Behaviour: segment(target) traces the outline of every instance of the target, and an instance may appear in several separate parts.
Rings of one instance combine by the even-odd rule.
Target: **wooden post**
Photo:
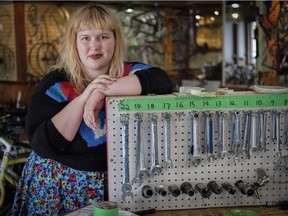
[[[17,75],[17,81],[20,82],[27,82],[27,64],[26,51],[25,22],[24,9],[25,3],[23,2],[14,2],[14,10],[15,30],[15,35],[16,51],[16,55]]]
[[[164,37],[164,39],[162,43],[162,47],[164,52],[164,59],[165,69],[169,75],[172,79],[177,79],[178,77],[178,73],[177,71],[173,71],[173,40],[171,32],[173,31],[173,19],[177,18],[174,16],[171,8],[166,8],[164,9],[165,15],[165,28],[167,29],[168,35]]]

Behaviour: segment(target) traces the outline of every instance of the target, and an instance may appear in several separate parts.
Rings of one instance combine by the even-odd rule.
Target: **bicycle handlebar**
[[[20,137],[21,135],[25,134],[25,122],[22,118],[26,116],[27,110],[28,109],[11,109],[7,110],[3,108],[0,108],[0,136],[12,140],[15,145],[20,142],[21,144]]]

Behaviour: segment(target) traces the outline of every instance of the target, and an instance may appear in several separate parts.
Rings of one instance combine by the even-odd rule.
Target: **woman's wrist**
[[[104,93],[105,92],[100,89],[96,89],[92,92],[91,96],[92,94],[94,98],[96,94],[96,98],[100,100],[103,100],[106,96],[106,94]]]

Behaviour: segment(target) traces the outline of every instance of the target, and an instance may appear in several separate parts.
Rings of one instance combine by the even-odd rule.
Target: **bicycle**
[[[0,116],[0,147],[1,151],[0,170],[0,215],[4,215],[11,209],[13,202],[15,192],[21,175],[22,169],[26,161],[28,156],[31,152],[31,149],[28,143],[24,141],[21,141],[20,137],[24,134],[24,127],[21,121],[21,115],[18,109],[17,113],[9,112],[5,112],[5,114]],[[9,191],[12,193],[5,193]]]

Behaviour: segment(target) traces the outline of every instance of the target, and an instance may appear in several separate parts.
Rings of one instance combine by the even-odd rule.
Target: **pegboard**
[[[204,97],[181,95],[150,96],[132,97],[111,97],[106,99],[107,115],[108,170],[108,188],[109,200],[117,202],[121,208],[136,211],[154,208],[158,210],[186,209],[214,207],[258,205],[264,205],[285,200],[288,196],[288,182],[287,167],[281,170],[275,167],[279,157],[275,139],[273,112],[279,112],[279,131],[281,152],[282,156],[287,155],[287,116],[288,94],[238,94],[231,96],[221,95]],[[123,145],[123,125],[120,121],[121,116],[125,115],[129,117],[128,131],[129,151],[129,178],[131,185],[136,172],[136,113],[142,114],[141,132],[142,142],[146,168],[150,173],[152,160],[151,137],[151,114],[157,115],[157,132],[159,163],[162,167],[165,155],[164,141],[165,137],[163,114],[170,114],[170,125],[171,157],[174,167],[162,168],[161,174],[146,178],[141,185],[133,184],[132,188],[133,198],[129,196],[123,200],[121,188],[124,180]],[[233,143],[233,114],[239,111],[240,141],[244,140],[245,112],[265,111],[266,115],[265,126],[266,151],[250,151],[250,159],[245,158],[243,154],[239,154],[238,160],[235,160],[235,156],[232,151]],[[168,187],[175,184],[179,187],[184,182],[190,182],[195,191],[195,185],[199,183],[206,185],[213,180],[220,184],[227,182],[234,186],[236,181],[242,180],[245,185],[251,185],[258,181],[257,168],[263,169],[269,177],[270,181],[265,185],[257,190],[259,197],[243,195],[236,187],[236,194],[230,194],[224,190],[219,194],[212,193],[208,198],[203,198],[197,190],[192,197],[182,193],[175,197],[169,192]],[[191,150],[192,144],[192,123],[191,112],[198,112],[200,128],[198,132],[201,148],[201,162],[197,166],[193,163]],[[220,151],[218,141],[219,132],[217,112],[222,111],[227,114],[226,130],[224,132],[229,150],[228,154],[223,158],[219,156]],[[206,112],[213,113],[212,129],[213,153],[216,159],[208,161],[205,135],[207,127],[205,121]],[[145,198],[142,194],[142,190],[148,184],[153,190],[153,195],[149,198]],[[155,187],[162,185],[167,192],[167,196],[162,196],[155,191]],[[255,122],[257,128],[262,122],[257,118]]]

